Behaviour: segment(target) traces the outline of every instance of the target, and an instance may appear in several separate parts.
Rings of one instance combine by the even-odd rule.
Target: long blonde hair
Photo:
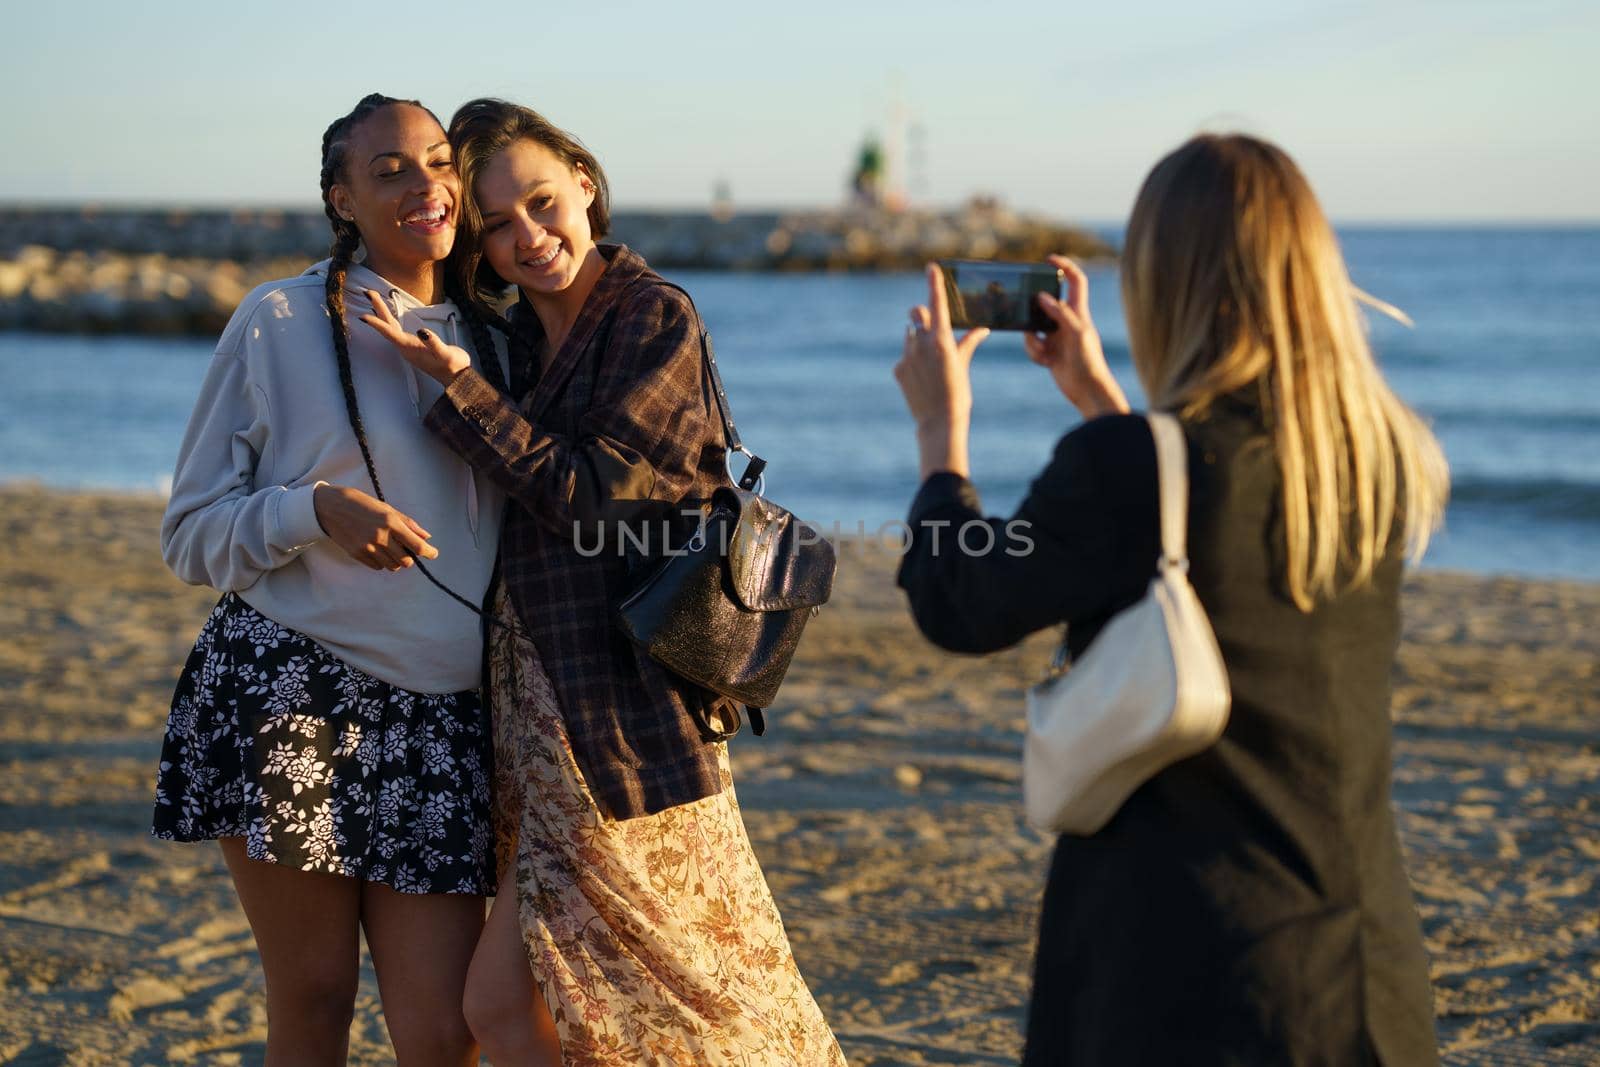
[[[1398,519],[1408,552],[1418,558],[1441,519],[1448,492],[1448,472],[1442,452],[1428,428],[1387,386],[1372,357],[1358,300],[1398,314],[1353,287],[1331,227],[1303,174],[1282,149],[1247,135],[1197,135],[1159,162],[1140,189],[1129,223],[1123,259],[1122,294],[1134,364],[1152,407],[1194,416],[1224,395],[1254,388],[1266,415],[1281,476],[1289,593],[1300,610],[1309,611],[1317,599],[1367,582],[1387,550]]]

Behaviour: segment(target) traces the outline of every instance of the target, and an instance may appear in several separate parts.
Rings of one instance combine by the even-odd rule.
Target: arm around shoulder
[[[648,503],[677,502],[691,489],[705,442],[714,430],[705,407],[697,320],[678,291],[655,285],[618,310],[609,330],[590,407],[579,417],[576,434],[551,433],[527,419],[516,405],[471,369],[456,375],[426,417],[426,424],[549,527],[569,536],[578,526],[625,517],[629,509]]]

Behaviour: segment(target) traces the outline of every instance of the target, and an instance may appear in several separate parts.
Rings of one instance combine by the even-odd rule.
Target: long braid
[[[422,107],[418,102],[392,98],[379,94],[369,94],[348,114],[329,125],[324,134],[322,144],[321,189],[324,210],[334,233],[325,288],[325,301],[348,418],[377,499],[386,503],[360,414],[349,350],[349,329],[345,316],[344,283],[362,236],[354,222],[341,217],[332,204],[331,189],[344,173],[346,139],[359,122],[380,108],[399,103]],[[493,626],[498,626],[529,640],[528,634],[519,626],[504,623],[441,582],[415,554],[410,555],[414,566],[429,582]],[[482,321],[463,311],[485,366],[496,363],[492,342]]]
[[[334,245],[334,256],[328,273],[326,303],[333,322],[332,333],[341,385],[344,395],[347,416],[361,452],[376,498],[384,500],[383,494],[360,413],[353,377],[353,368],[349,353],[349,329],[344,317],[344,301],[343,286],[355,245],[342,237]]]
[[[344,285],[350,264],[361,240],[359,230],[353,222],[342,217],[332,205],[331,190],[342,174],[345,161],[345,139],[360,121],[379,109],[394,103],[410,103],[378,94],[368,94],[350,113],[331,124],[324,133],[322,145],[321,189],[324,208],[335,236],[330,252],[331,260],[325,283],[325,299],[348,419],[360,450],[377,499],[385,500],[360,414],[349,351],[349,329],[345,314]]]

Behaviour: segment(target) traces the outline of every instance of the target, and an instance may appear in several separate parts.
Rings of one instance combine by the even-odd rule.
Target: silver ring
[[[735,476],[733,468],[733,455],[742,453],[747,459],[747,463],[756,457],[746,448],[742,446],[728,451],[725,455],[725,469],[729,478],[735,485],[739,485],[742,480],[741,476]],[[763,472],[757,476],[757,482],[752,491],[757,496],[765,496],[765,476]]]

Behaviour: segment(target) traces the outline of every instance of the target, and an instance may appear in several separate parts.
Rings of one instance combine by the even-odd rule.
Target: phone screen
[[[1056,325],[1038,306],[1036,298],[1040,292],[1060,296],[1062,272],[1049,264],[1015,263],[975,260],[940,260],[939,265],[943,274],[952,327],[964,329],[985,327],[995,330],[1052,332]]]

